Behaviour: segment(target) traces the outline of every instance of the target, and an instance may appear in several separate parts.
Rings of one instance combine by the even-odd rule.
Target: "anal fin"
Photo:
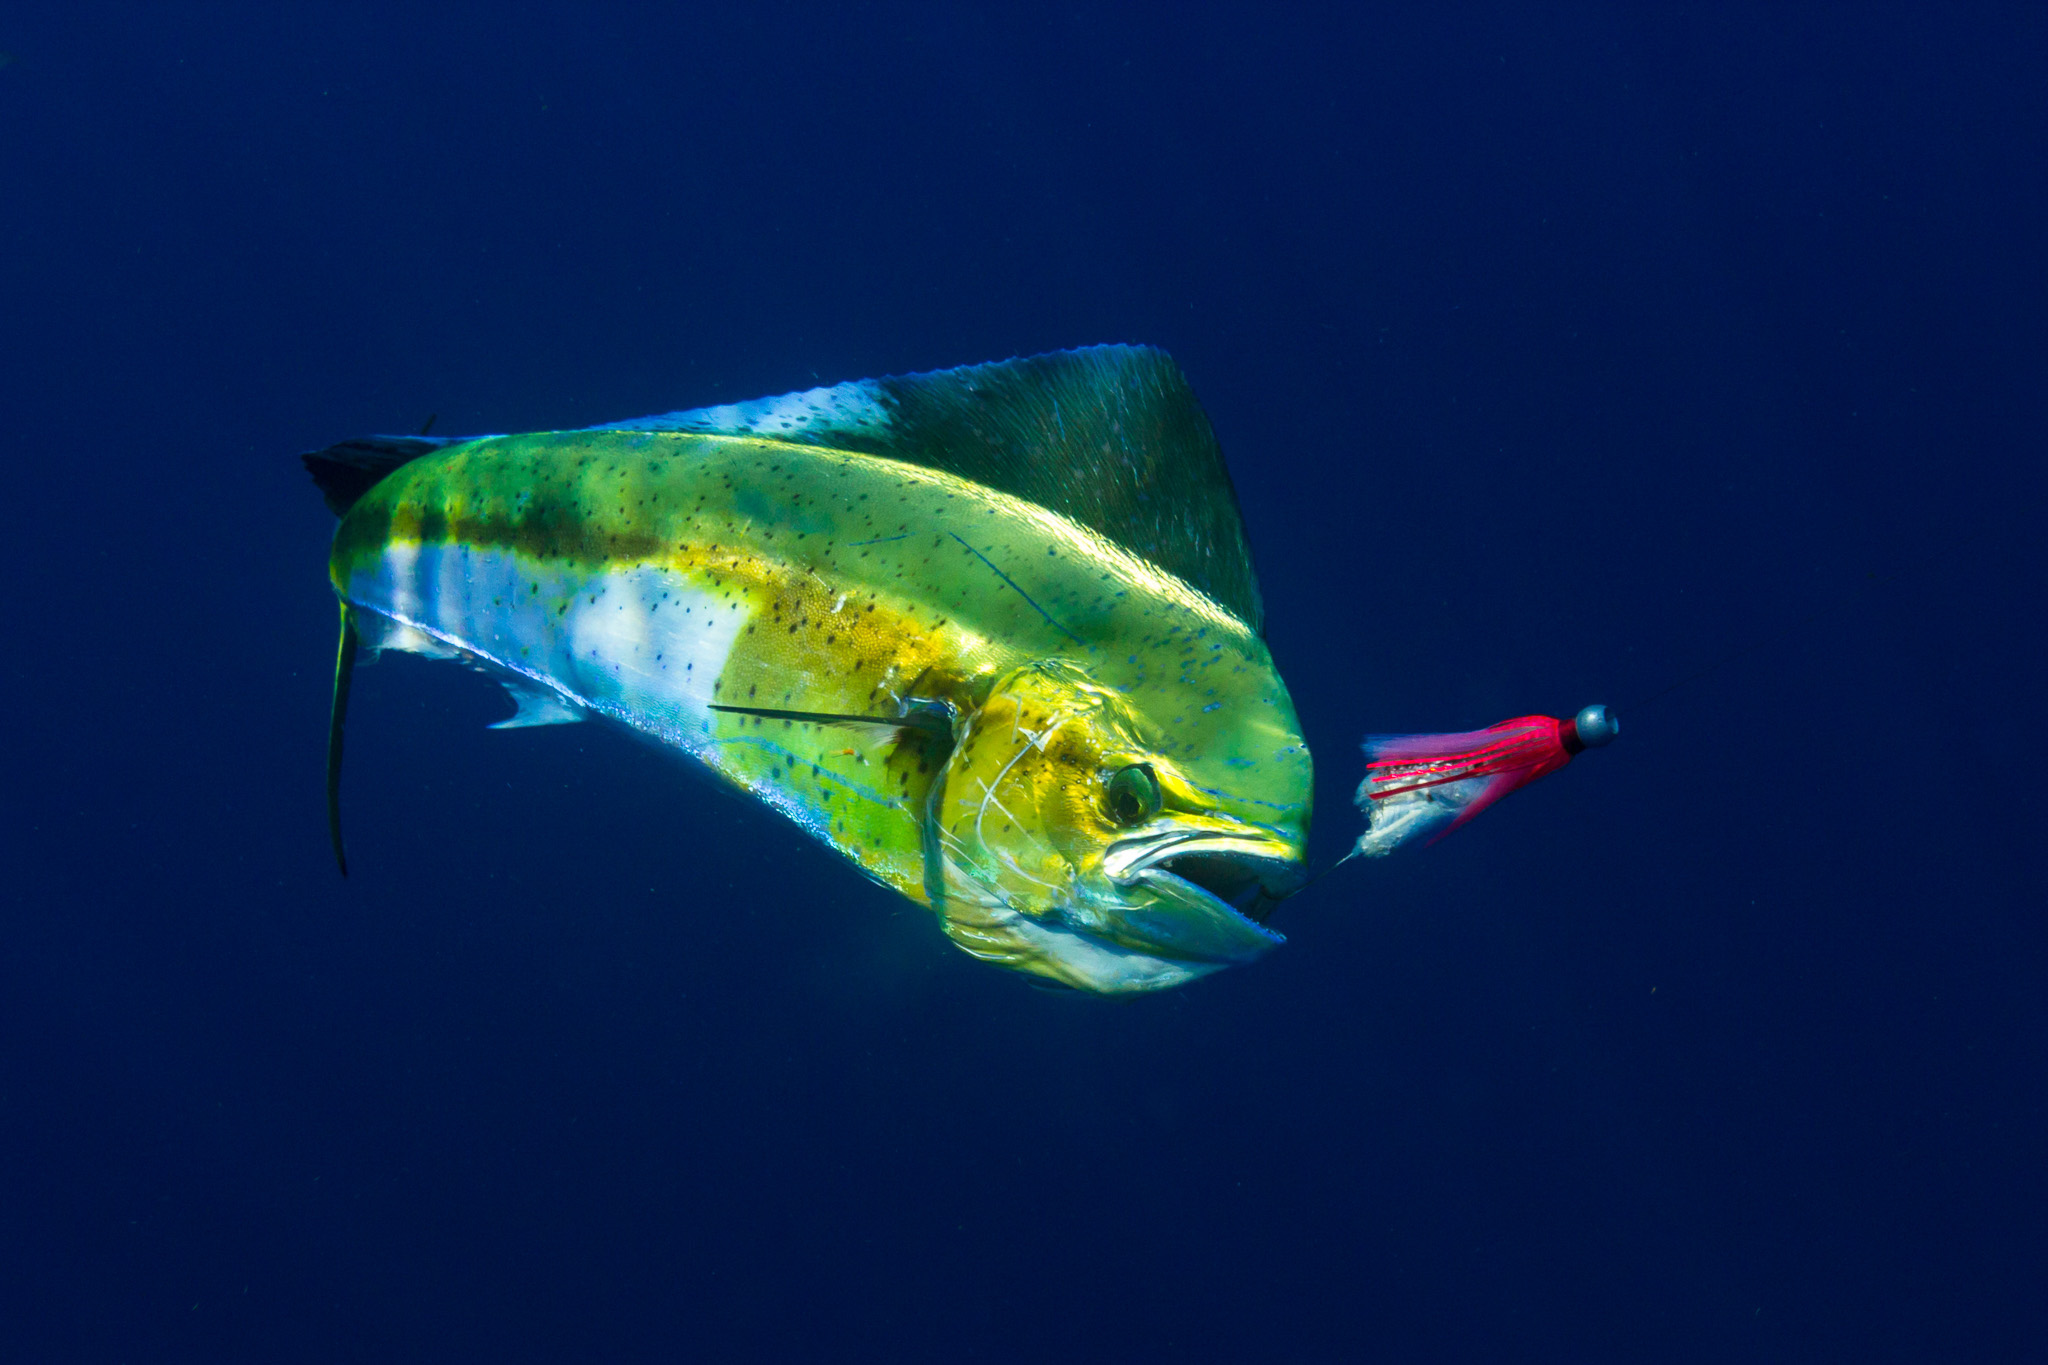
[[[501,678],[501,682],[517,708],[515,715],[490,725],[491,729],[526,728],[580,722],[586,718],[586,712],[564,700],[560,694],[537,683],[523,680],[517,681]]]
[[[366,662],[387,650],[411,653],[433,660],[455,660],[464,657],[462,651],[428,634],[417,627],[374,611],[363,611],[357,621],[358,636],[362,648],[369,656]]]

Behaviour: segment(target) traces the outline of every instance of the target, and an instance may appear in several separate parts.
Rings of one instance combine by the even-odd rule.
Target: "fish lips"
[[[1252,961],[1286,940],[1258,920],[1283,898],[1299,888],[1303,879],[1301,863],[1270,840],[1233,834],[1177,830],[1145,838],[1121,840],[1104,854],[1104,871],[1118,889],[1150,891],[1146,904],[1127,903],[1116,910],[1117,937],[1124,945],[1184,961],[1230,965]]]

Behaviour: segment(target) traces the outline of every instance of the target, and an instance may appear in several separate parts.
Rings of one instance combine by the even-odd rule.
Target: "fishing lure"
[[[1610,743],[1620,733],[1619,721],[1603,705],[1589,705],[1567,721],[1545,716],[1527,716],[1504,721],[1478,731],[1438,734],[1374,735],[1364,742],[1368,771],[1353,799],[1369,823],[1349,856],[1380,857],[1426,836],[1431,843],[1457,829],[1512,792],[1562,768],[1581,752]]]

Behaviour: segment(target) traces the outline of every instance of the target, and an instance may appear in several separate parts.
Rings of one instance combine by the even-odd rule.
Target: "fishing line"
[[[1307,891],[1340,867],[1359,856],[1359,851],[1355,844],[1353,848],[1344,855],[1317,872],[1312,873],[1294,892],[1289,893],[1289,898]]]
[[[1709,676],[1728,664],[1764,650],[1819,621],[1843,611],[1863,600],[1875,590],[1892,583],[1898,574],[1883,574],[1870,570],[1865,572],[1863,580],[1820,607],[1789,623],[1761,636],[1646,696],[1615,709],[1619,712],[1631,711],[1660,700],[1671,693]],[[1951,539],[1939,549],[1939,555],[1923,553],[1907,560],[1906,570],[1917,575],[1940,564],[1955,565],[1975,548],[1983,533],[1981,528]]]
[[[1727,665],[1773,646],[1823,619],[1840,612],[1862,599],[1869,587],[1882,581],[1872,572],[1868,581],[1839,598],[1791,622],[1752,640],[1649,694],[1616,708],[1618,714],[1632,713],[1716,672]]]
[[[1615,711],[1595,704],[1568,721],[1535,715],[1503,722],[1481,731],[1419,735],[1376,735],[1366,737],[1367,776],[1353,802],[1367,815],[1367,830],[1346,854],[1307,877],[1292,894],[1299,895],[1360,855],[1379,857],[1421,838],[1433,844],[1507,794],[1567,764],[1580,751],[1604,746],[1620,733],[1620,716],[1657,702],[1735,662],[1771,648],[1861,600],[1870,586],[1886,581],[1872,571],[1865,582],[1825,604],[1748,641]]]

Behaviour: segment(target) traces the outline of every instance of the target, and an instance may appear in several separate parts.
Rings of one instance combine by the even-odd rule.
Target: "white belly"
[[[535,685],[566,707],[603,714],[695,753],[709,742],[712,690],[750,613],[746,604],[707,592],[670,569],[642,566],[595,572],[566,572],[505,550],[452,545],[394,545],[349,581],[346,594],[351,603],[389,623],[363,622],[365,645],[434,654],[458,652]]]

